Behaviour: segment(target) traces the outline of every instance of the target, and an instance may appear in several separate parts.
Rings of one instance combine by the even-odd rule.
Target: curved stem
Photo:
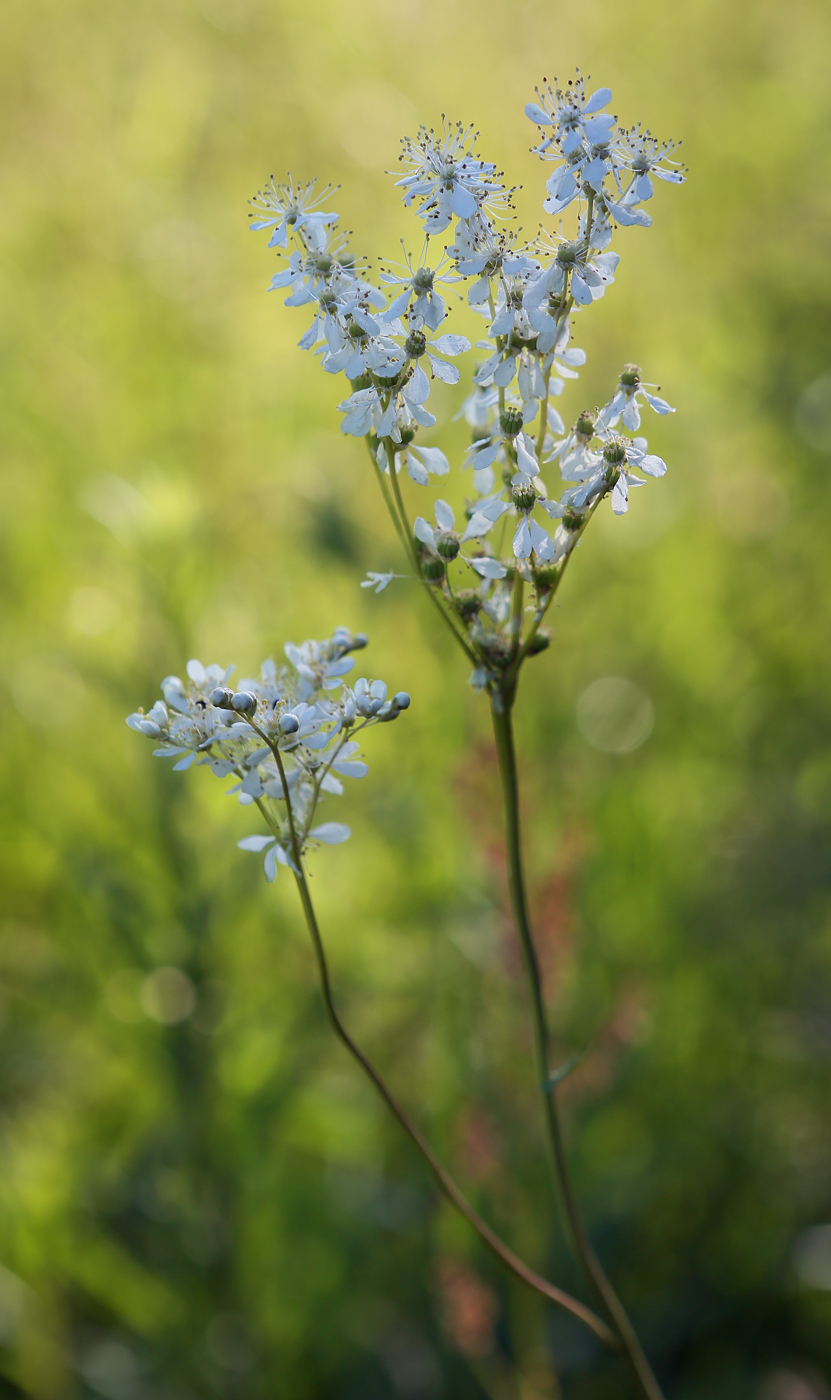
[[[492,698],[492,716],[503,786],[510,896],[530,990],[539,1081],[555,1171],[575,1254],[613,1323],[637,1379],[647,1400],[663,1400],[661,1390],[630,1321],[594,1251],[584,1225],[571,1178],[550,1063],[550,1036],[539,962],[529,919],[521,848],[517,772],[512,720],[512,697],[500,707]]]
[[[608,1347],[619,1350],[617,1337],[593,1311],[534,1272],[513,1252],[478,1214],[467,1200],[453,1179],[441,1164],[428,1143],[372,1063],[349,1034],[340,1018],[334,1003],[327,961],[305,873],[298,862],[299,873],[294,873],[306,922],[316,956],[324,1005],[334,1032],[374,1085],[425,1160],[444,1195],[467,1220],[488,1247],[512,1273],[530,1287],[580,1320]]]

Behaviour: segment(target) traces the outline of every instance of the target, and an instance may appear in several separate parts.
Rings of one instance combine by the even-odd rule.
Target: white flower
[[[313,249],[324,249],[326,244],[326,227],[337,222],[337,213],[323,211],[318,206],[338,189],[328,184],[318,195],[314,194],[316,179],[296,187],[290,173],[285,184],[276,184],[272,175],[265,190],[259,192],[250,202],[255,207],[256,215],[250,225],[252,232],[274,227],[268,246],[287,247],[289,234],[299,237],[304,244]]]
[[[269,290],[290,289],[284,305],[299,306],[309,302],[315,293],[328,286],[341,291],[361,283],[359,264],[353,255],[347,251],[346,237],[330,226],[322,228],[323,246],[310,251],[304,248],[293,248],[287,265],[272,277]]]
[[[368,571],[366,579],[360,581],[360,587],[365,589],[372,588],[376,594],[379,594],[387,588],[394,579],[406,577],[406,575],[398,575],[393,572],[388,572],[384,573],[378,572]]]
[[[482,160],[473,153],[477,137],[472,127],[464,128],[460,122],[453,126],[444,121],[440,134],[421,126],[415,138],[404,138],[401,160],[411,170],[395,183],[404,189],[404,202],[407,207],[414,201],[420,202],[418,212],[424,223],[426,232],[431,235],[441,233],[455,217],[468,221],[493,196],[503,191],[494,164]]]
[[[373,717],[379,713],[386,699],[387,693],[387,685],[379,679],[370,681],[366,678],[361,678],[355,684],[354,691],[357,713],[363,717]]]
[[[607,285],[612,284],[620,256],[614,252],[601,252],[589,257],[589,251],[584,242],[566,240],[554,235],[550,242],[555,251],[554,260],[528,286],[524,299],[524,306],[531,310],[539,308],[546,297],[553,293],[560,294],[561,302],[569,292],[578,305],[587,305],[603,296]]]
[[[414,534],[421,543],[426,545],[431,552],[438,557],[455,557],[458,552],[458,538],[455,533],[455,516],[452,508],[445,500],[437,499],[434,504],[434,514],[436,522],[436,530],[421,516],[416,517],[414,524]],[[447,548],[446,541],[452,541],[455,547]]]
[[[514,247],[516,235],[512,232],[497,231],[489,219],[479,216],[469,221],[463,221],[457,226],[455,243],[448,248],[448,252],[455,260],[460,277],[478,276],[468,291],[468,300],[471,305],[480,306],[488,300],[491,281],[522,272],[530,265],[528,257]]]
[[[601,87],[587,97],[583,78],[578,71],[576,79],[570,80],[564,90],[559,89],[556,78],[553,89],[547,82],[542,90],[536,89],[539,102],[526,104],[525,113],[539,127],[552,126],[555,132],[536,149],[542,156],[555,141],[565,155],[580,148],[584,140],[596,144],[609,141],[615,126],[615,117],[602,112],[612,98],[611,89]]]
[[[620,161],[632,171],[633,181],[627,195],[636,202],[649,200],[653,193],[651,174],[666,182],[681,183],[686,179],[686,169],[679,163],[668,159],[681,143],[670,142],[660,143],[648,130],[642,131],[639,125],[621,133],[616,146]]]
[[[643,438],[630,440],[598,426],[597,432],[604,444],[601,452],[590,454],[586,457],[585,478],[581,484],[565,492],[562,497],[563,505],[579,510],[609,491],[614,514],[624,514],[628,509],[628,490],[646,483],[631,470],[642,471],[653,477],[662,477],[666,471],[666,465],[660,457],[647,452],[647,441]]]
[[[413,441],[411,433],[405,435],[405,440],[400,446],[396,446],[394,458],[396,473],[400,473],[403,464],[411,480],[420,485],[428,485],[430,474],[442,476],[449,474],[450,466],[447,458],[442,450],[436,447],[426,447]],[[378,464],[381,471],[386,472],[390,467],[383,442],[378,449]]]
[[[406,275],[399,275],[390,270],[381,270],[381,281],[392,286],[401,286],[401,290],[381,317],[382,320],[391,320],[408,313],[411,326],[425,325],[431,330],[436,330],[446,316],[446,303],[436,290],[436,284],[446,281],[440,274],[447,261],[446,257],[433,269],[422,262],[414,271],[409,256],[404,253],[407,260]]]
[[[405,357],[400,348],[388,333],[384,333],[380,324],[365,307],[353,303],[348,307],[342,325],[343,333],[341,344],[335,349],[329,349],[323,360],[323,368],[330,373],[344,372],[348,379],[355,380],[368,373],[386,378],[395,377],[404,365]]]
[[[640,376],[640,367],[634,364],[627,364],[622,371],[619,384],[611,400],[600,412],[598,424],[611,429],[621,420],[624,427],[630,431],[636,431],[640,426],[641,419],[638,398],[642,398],[652,409],[662,416],[676,411],[665,400],[648,392],[642,383]]]

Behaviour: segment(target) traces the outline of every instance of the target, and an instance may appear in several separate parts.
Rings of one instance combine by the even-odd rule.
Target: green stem
[[[647,1400],[663,1400],[662,1393],[630,1321],[595,1254],[584,1225],[571,1178],[556,1097],[556,1086],[551,1082],[550,1036],[539,962],[530,924],[522,858],[517,771],[512,720],[513,696],[505,700],[497,694],[492,696],[492,718],[503,788],[510,897],[530,990],[538,1075],[554,1166],[574,1250],[587,1276],[611,1319],[637,1379]]]
[[[470,1224],[487,1246],[513,1274],[530,1287],[583,1322],[610,1349],[619,1350],[618,1339],[602,1319],[590,1309],[533,1271],[518,1257],[477,1213],[435,1155],[426,1139],[401,1105],[376,1068],[350,1035],[340,1018],[334,1002],[327,960],[298,846],[293,838],[293,854],[296,862],[295,879],[317,963],[323,1000],[329,1021],[336,1035],[372,1082],[429,1167],[444,1195]],[[284,781],[291,831],[295,832],[290,801]]]
[[[401,523],[401,531],[405,532],[402,541],[412,563],[416,573],[433,605],[445,622],[457,642],[463,649],[474,666],[479,665],[479,660],[469,643],[456,626],[452,617],[444,608],[428,580],[424,578],[419,557],[416,551],[409,526],[395,466],[395,451],[390,439],[386,439],[386,448],[393,495]]]

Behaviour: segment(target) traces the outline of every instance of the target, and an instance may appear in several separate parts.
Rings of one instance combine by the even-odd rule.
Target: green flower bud
[[[350,320],[347,330],[347,334],[349,338],[357,341],[368,338],[367,334],[361,326],[355,320]]]
[[[444,578],[446,570],[444,560],[433,556],[424,560],[422,566],[423,575],[428,581],[435,582],[439,582]]]
[[[348,381],[353,391],[357,391],[366,389],[372,387],[372,378],[369,374],[365,374]]]
[[[563,524],[566,530],[573,531],[579,530],[583,525],[586,517],[578,511],[571,509],[567,509],[563,518]]]
[[[628,387],[635,387],[640,384],[641,372],[641,367],[632,363],[627,363],[624,366],[620,376],[620,383]]]
[[[411,701],[410,695],[406,692],[401,691],[395,694],[392,700],[393,705],[399,710],[406,710],[410,707]]]
[[[233,693],[231,689],[226,687],[218,687],[210,692],[208,699],[211,705],[224,710],[230,709]]]
[[[553,586],[559,575],[559,566],[554,564],[549,563],[537,566],[534,573],[535,580],[538,590],[546,590]]]
[[[457,535],[449,532],[445,534],[439,534],[436,541],[436,548],[439,555],[446,560],[454,560],[459,553],[460,543]]]
[[[537,495],[533,485],[530,482],[517,484],[512,487],[512,501],[519,511],[530,511],[533,507],[537,499]]]
[[[603,452],[604,460],[608,467],[614,467],[619,469],[626,459],[626,453],[624,441],[619,437],[616,436],[611,438],[605,446]]]
[[[516,437],[522,429],[523,423],[522,411],[517,408],[508,406],[500,413],[499,420],[502,431],[507,437]]]
[[[591,438],[594,434],[596,422],[596,415],[588,410],[583,410],[577,419],[575,425],[575,431],[577,434]]]
[[[547,649],[550,645],[550,635],[547,631],[539,630],[534,636],[528,650],[528,655],[535,655]]]
[[[415,429],[409,428],[401,428],[401,444],[404,446],[409,445],[413,440],[415,436]]]
[[[469,589],[456,591],[454,598],[457,611],[463,619],[469,620],[476,616],[482,607],[482,599],[477,590]]]

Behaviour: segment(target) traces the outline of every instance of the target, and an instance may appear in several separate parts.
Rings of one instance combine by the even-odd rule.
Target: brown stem
[[[531,995],[538,1075],[555,1172],[575,1254],[613,1323],[634,1373],[648,1400],[663,1400],[663,1395],[633,1327],[624,1309],[595,1254],[583,1222],[570,1174],[556,1095],[556,1087],[551,1078],[550,1035],[539,962],[530,924],[522,859],[516,760],[512,722],[513,695],[507,701],[498,693],[492,696],[492,717],[503,787],[510,896]]]
[[[444,1195],[465,1218],[488,1247],[512,1273],[527,1285],[579,1319],[608,1347],[615,1350],[619,1349],[617,1337],[593,1311],[533,1271],[518,1257],[477,1213],[440,1162],[418,1128],[398,1101],[378,1071],[346,1030],[334,1004],[326,957],[305,875],[298,864],[299,874],[295,871],[295,878],[318,966],[322,995],[329,1020],[334,1032],[373,1083],[428,1165]]]

